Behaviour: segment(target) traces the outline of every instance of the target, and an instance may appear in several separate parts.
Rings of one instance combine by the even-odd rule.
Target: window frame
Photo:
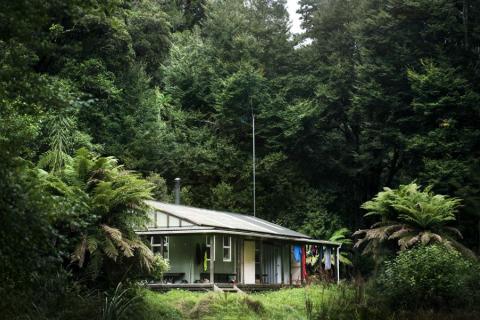
[[[170,253],[169,246],[169,237],[167,236],[161,236],[160,235],[161,239],[160,243],[154,243],[154,237],[157,235],[152,235],[150,239],[150,244],[152,252],[154,252],[154,248],[160,248],[160,254],[164,259],[169,260],[169,251]]]
[[[154,210],[154,211],[150,213],[150,220],[147,225],[147,228],[151,229],[178,228],[194,226],[195,224],[189,221],[162,211],[158,210]],[[162,217],[163,222],[161,226],[160,223]]]
[[[163,237],[163,258],[169,260],[169,252],[170,254],[169,246],[170,240],[168,236],[164,236],[166,237]]]
[[[213,235],[206,235],[206,239],[205,240],[206,244],[206,248],[210,249],[211,245],[211,243],[209,242],[213,242],[213,251],[212,249],[213,260],[215,263],[215,238],[217,238]],[[207,259],[208,263],[210,261],[209,254],[210,254],[210,250],[208,250]],[[213,241],[207,241],[210,239],[208,238],[213,239]]]
[[[223,262],[231,262],[232,260],[232,237],[227,235],[223,235],[222,241],[222,245],[223,251],[222,249]],[[228,249],[228,257],[226,260],[225,255],[225,249]],[[226,247],[225,242],[225,238],[229,239],[228,240],[228,244]]]

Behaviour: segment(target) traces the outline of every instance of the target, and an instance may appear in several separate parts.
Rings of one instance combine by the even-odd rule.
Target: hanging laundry
[[[307,264],[313,267],[315,267],[320,258],[318,255],[319,251],[318,250],[318,246],[316,245],[311,245],[307,247],[307,256],[306,260]]]
[[[313,256],[312,250],[312,246],[310,245],[306,245],[305,248],[306,253],[307,257],[309,256]]]
[[[327,247],[325,249],[325,270],[330,270],[331,268],[331,248]]]
[[[297,245],[296,244],[293,248],[293,253],[295,262],[299,262],[301,261],[302,251],[301,246]]]
[[[320,269],[323,269],[323,264],[322,266],[324,255],[324,248],[323,246],[319,246],[318,251],[320,264],[319,265]]]
[[[302,271],[303,279],[307,279],[306,262],[306,248],[307,247],[303,246],[302,255]]]
[[[207,257],[207,251],[205,251],[204,256],[204,264],[203,262],[204,271],[207,271],[208,264]]]
[[[307,256],[306,261],[307,264],[313,267],[317,264],[318,260],[319,257],[317,256]]]

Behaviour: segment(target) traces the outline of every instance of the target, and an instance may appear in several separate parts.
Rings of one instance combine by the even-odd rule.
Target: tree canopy
[[[194,206],[252,213],[252,115],[256,121],[256,210],[258,217],[326,239],[342,227],[353,231],[366,228],[376,221],[360,206],[386,187],[393,189],[414,181],[433,192],[463,199],[452,225],[463,235],[462,245],[480,253],[480,5],[479,1],[423,0],[299,0],[303,34],[292,34],[285,0],[189,0],[161,1],[156,0],[68,1],[19,0],[2,2],[0,18],[0,217],[3,227],[0,234],[0,272],[8,284],[32,282],[24,276],[41,267],[22,262],[24,269],[15,270],[5,257],[20,258],[4,244],[14,242],[31,254],[31,261],[61,264],[66,252],[55,252],[59,230],[53,226],[53,217],[62,207],[60,196],[46,192],[39,166],[57,179],[57,185],[76,189],[99,218],[83,234],[119,239],[117,229],[132,242],[120,220],[110,220],[110,214],[125,211],[114,206],[118,189],[141,193],[145,178],[152,183],[153,196],[169,202],[175,176],[183,179],[182,200]],[[400,203],[398,221],[420,230],[435,223],[436,215],[418,217],[414,203]],[[82,177],[82,169],[74,166],[81,157],[91,164],[101,162],[112,175],[106,180]],[[112,250],[96,247],[112,257],[130,253],[119,241]],[[439,220],[451,220],[448,213]],[[13,281],[18,275],[24,282]],[[74,153],[81,148],[84,155]]]

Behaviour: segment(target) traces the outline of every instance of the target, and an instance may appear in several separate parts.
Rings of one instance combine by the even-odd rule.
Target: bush
[[[391,309],[455,309],[473,307],[479,297],[480,287],[480,268],[477,262],[465,259],[460,253],[446,248],[440,245],[420,246],[408,251],[403,251],[394,259],[385,263],[384,271],[380,275],[374,285],[376,295],[386,302]]]
[[[160,255],[155,255],[153,263],[153,269],[152,269],[150,277],[154,280],[161,280],[163,276],[163,274],[169,270],[170,268],[169,261],[165,259]]]

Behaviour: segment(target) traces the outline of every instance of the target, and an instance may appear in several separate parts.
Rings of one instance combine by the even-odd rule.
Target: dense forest
[[[413,181],[422,186],[431,185],[434,192],[463,199],[454,225],[463,234],[462,244],[480,253],[480,2],[469,0],[299,0],[303,34],[292,34],[285,0],[71,0],[2,0],[0,14],[0,273],[7,279],[2,281],[2,295],[32,280],[25,275],[55,272],[50,267],[64,263],[72,248],[67,235],[88,223],[68,211],[80,202],[58,201],[59,194],[75,194],[77,189],[66,190],[65,185],[83,175],[82,161],[93,156],[91,167],[104,166],[114,156],[122,166],[112,171],[110,184],[134,184],[133,196],[148,188],[157,200],[172,201],[173,178],[182,178],[182,202],[195,206],[244,213],[252,213],[252,116],[256,126],[256,214],[260,217],[319,238],[329,238],[335,230],[346,227],[352,232],[372,225],[361,206],[385,187],[395,188]],[[78,173],[55,178],[44,176],[57,172],[74,159]],[[127,182],[123,177],[134,171]]]

